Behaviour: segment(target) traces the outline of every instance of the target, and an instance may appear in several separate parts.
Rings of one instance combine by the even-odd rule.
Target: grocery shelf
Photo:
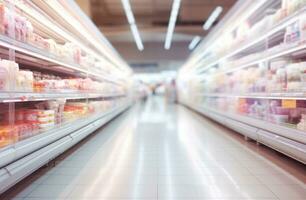
[[[261,55],[261,58],[255,58],[252,60],[244,64],[239,65],[235,67],[231,67],[231,68],[220,72],[214,75],[226,74],[234,72],[248,67],[260,64],[273,59],[291,54],[295,53],[296,52],[301,51],[306,49],[306,41],[301,41],[303,42],[287,45],[282,45],[282,49],[278,51],[274,52],[270,52],[270,51],[268,48],[265,52],[264,50],[262,57]],[[204,72],[205,72],[205,70],[203,71],[199,71],[200,74]]]
[[[113,78],[105,76],[105,75],[92,72],[83,68],[83,67],[78,64],[70,62],[66,60],[64,60],[52,54],[45,50],[40,49],[29,44],[18,41],[6,36],[2,35],[0,35],[0,46],[15,50],[16,51],[24,54],[30,56],[41,59],[49,62],[53,64],[48,66],[47,66],[49,70],[54,68],[55,70],[60,71],[64,71],[64,73],[68,69],[72,70],[75,74],[82,74],[83,76],[87,76],[92,77],[95,79],[97,79],[110,82],[115,84],[122,85],[122,83],[120,82],[114,81]],[[44,68],[44,65],[40,66]],[[60,66],[55,66],[58,65]],[[65,68],[60,68],[63,67]]]
[[[74,1],[63,1],[59,3],[58,2],[33,0],[35,1],[30,1],[32,7],[37,7],[53,19],[59,24],[70,32],[74,33],[79,37],[75,39],[69,36],[67,39],[67,33],[65,33],[67,40],[70,39],[82,46],[85,51],[95,54],[97,59],[107,60],[108,63],[111,63],[119,69],[123,69],[121,68],[127,65],[123,62],[120,62],[121,58],[113,49],[113,48],[104,37],[97,28],[79,8]],[[80,41],[87,41],[83,43],[85,44],[80,44]],[[80,32],[79,29],[84,29],[84,31]],[[96,51],[91,51],[92,48]],[[79,19],[77,22],[75,18]]]
[[[190,108],[218,122],[223,125],[227,126],[248,137],[253,139],[258,142],[264,144],[293,158],[305,164],[306,162],[306,136],[305,132],[275,124],[258,119],[231,113],[223,112],[210,108],[206,106],[196,105],[192,105],[187,102],[180,102]]]
[[[2,159],[8,155],[7,151],[11,152],[11,148],[15,149],[14,150],[14,156],[10,155],[11,162],[33,151],[53,142],[54,141],[62,137],[67,135],[67,133],[71,133],[86,125],[90,124],[103,117],[104,117],[121,109],[126,106],[122,106],[120,107],[114,108],[102,113],[94,114],[93,116],[81,118],[74,121],[68,121],[58,126],[51,129],[35,135],[24,140],[18,142],[4,149],[0,149],[0,159],[1,157],[0,167],[2,167],[7,164],[8,164],[7,159]]]
[[[27,139],[5,148],[0,151],[0,193],[5,191],[35,170],[47,163],[55,157],[74,145],[87,136],[127,109],[132,104],[128,101],[125,105],[121,105],[106,112],[97,114],[91,117],[78,120],[67,124],[57,129],[51,130]]]
[[[301,143],[306,144],[306,136],[305,132],[296,129],[290,128],[280,125],[269,122],[263,120],[250,117],[232,113],[227,112],[223,112],[204,106],[200,106],[200,110],[201,108],[207,112],[212,112],[219,115],[238,121],[245,123],[264,130],[270,131],[281,136],[294,140]]]
[[[102,60],[105,61],[105,59],[104,58],[100,59],[101,55],[97,55],[97,53],[90,47],[88,47],[84,41],[84,38],[80,38],[74,37],[75,36],[70,33],[75,33],[76,31],[74,30],[70,32],[61,26],[59,22],[52,19],[49,14],[43,11],[31,1],[26,1],[26,4],[24,3],[19,2],[15,4],[18,8],[22,10],[27,17],[27,18],[31,19],[32,23],[36,25],[36,29],[37,27],[41,33],[46,33],[53,36],[53,38],[59,38],[63,41],[67,41],[72,42],[80,47],[86,52],[95,56],[98,60]],[[66,16],[69,17],[74,20],[74,18],[70,16]],[[65,10],[61,10],[60,12],[65,12]],[[61,20],[65,20],[63,17]]]
[[[106,98],[116,98],[123,97],[127,96],[125,94],[107,93],[96,93],[76,92],[66,92],[54,91],[56,92],[43,93],[23,92],[0,92],[0,103],[17,102],[38,101],[43,101],[61,99],[67,99],[67,100],[71,99],[75,99]]]
[[[179,96],[179,101],[190,108],[246,136],[275,149],[306,164],[306,136],[305,129],[306,119],[305,110],[306,94],[304,90],[306,69],[305,57],[306,53],[305,17],[306,9],[305,2],[287,1],[270,2],[266,1],[244,1],[240,0],[235,6],[219,24],[206,38],[182,68],[178,76]],[[232,109],[220,109],[232,103],[244,109],[249,108],[254,115],[239,113]],[[269,106],[279,108],[280,112],[269,111]],[[199,105],[200,102],[207,103],[207,105]],[[298,101],[283,101],[281,100],[300,100]],[[287,113],[282,115],[273,113]],[[268,15],[266,11],[272,11]],[[250,99],[244,101],[239,99]],[[259,99],[258,102],[252,99]],[[277,100],[272,102],[267,100]],[[266,117],[258,117],[263,115]]]
[[[302,100],[306,100],[306,92],[287,92],[265,93],[259,93],[253,92],[255,93],[250,93],[242,94],[244,93],[239,94],[231,93],[198,93],[199,96],[208,97],[221,97],[228,98],[226,97],[235,98],[243,98],[262,99],[291,99]]]
[[[249,39],[250,42],[244,45],[225,55],[209,64],[208,64],[202,68],[197,68],[197,72],[200,73],[202,73],[213,66],[217,65],[219,62],[229,58],[243,51],[260,42],[262,42],[271,36],[279,31],[284,29],[289,25],[297,21],[298,20],[298,16],[302,14],[306,11],[306,7],[303,7],[303,8],[299,10],[282,20],[271,28],[267,33],[263,34],[261,34],[261,36],[254,40]],[[305,44],[304,47],[305,49]]]
[[[270,60],[280,57],[285,56],[289,54],[293,54],[294,53],[302,50],[306,50],[306,45],[305,43],[306,41],[303,42],[298,44],[296,44],[285,46],[284,44],[283,51],[272,53],[268,51],[265,53],[268,55],[263,55],[262,58],[258,59],[255,60],[245,64],[243,64],[240,66],[234,67],[230,69],[217,74],[217,75],[222,74],[226,74],[234,72],[242,69],[245,68],[263,63]]]
[[[0,193],[1,193],[87,136],[128,108],[132,102],[131,88],[132,84],[132,70],[120,56],[88,17],[82,11],[73,0],[61,1],[17,0],[0,2],[0,7],[3,17],[0,33],[0,53],[1,57],[0,76],[0,103],[1,109],[0,118]]]
[[[122,69],[128,70],[128,65],[118,55],[96,27],[80,9],[75,2],[70,0],[61,2],[55,1],[41,1],[37,0],[31,1],[27,0],[24,2],[20,2],[16,3],[16,6],[23,11],[26,16],[33,22],[40,33],[49,35],[62,41],[68,41],[78,45],[85,52],[94,56],[96,60],[102,61],[108,65],[114,67],[113,70]]]

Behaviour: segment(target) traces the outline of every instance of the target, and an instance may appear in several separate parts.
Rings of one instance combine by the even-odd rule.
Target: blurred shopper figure
[[[177,101],[177,93],[176,82],[174,78],[168,85],[167,83],[166,92],[166,99],[168,103],[176,103]]]

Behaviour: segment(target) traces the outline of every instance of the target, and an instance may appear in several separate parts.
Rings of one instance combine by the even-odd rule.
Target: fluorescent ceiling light
[[[189,47],[189,50],[193,50],[197,45],[200,41],[201,39],[201,37],[199,36],[195,36],[189,45],[188,49]]]
[[[203,24],[203,29],[206,30],[210,29],[210,28],[219,16],[223,10],[222,7],[218,6],[219,7],[216,7],[212,13],[206,21],[204,25]]]
[[[133,24],[129,27],[131,27],[131,30],[136,43],[138,49],[141,51],[145,48],[144,47],[142,43],[140,35],[137,28],[136,24]]]
[[[129,1],[130,0],[122,0],[122,3],[127,17],[129,24],[133,24],[135,23],[135,19],[133,14],[132,11]]]
[[[138,50],[142,51],[144,48],[140,35],[138,30],[134,16],[131,8],[129,0],[121,0],[121,1],[123,5],[128,22],[130,25],[131,30],[135,41],[137,46]]]
[[[171,43],[174,31],[177,18],[180,6],[181,0],[174,0],[173,2],[171,14],[168,26],[168,30],[167,32],[166,39],[164,47],[166,49],[170,49],[171,45]]]

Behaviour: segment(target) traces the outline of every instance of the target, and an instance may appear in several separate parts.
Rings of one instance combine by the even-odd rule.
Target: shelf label
[[[296,108],[297,106],[296,100],[292,99],[288,100],[286,99],[282,99],[282,107],[285,108]]]

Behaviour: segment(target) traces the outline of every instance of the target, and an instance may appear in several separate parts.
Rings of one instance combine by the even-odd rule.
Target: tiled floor
[[[253,142],[245,142],[241,136],[202,117],[181,106],[171,105],[165,105],[161,98],[152,98],[144,105],[138,105],[114,121],[91,137],[56,160],[56,165],[42,168],[2,196],[0,199],[51,199],[69,199],[73,200],[82,199],[98,199],[102,200],[115,199],[119,200],[123,199],[170,200],[174,199],[185,200],[201,199],[236,200],[250,199],[259,200],[306,200],[306,170],[303,165],[263,146],[258,146]]]

